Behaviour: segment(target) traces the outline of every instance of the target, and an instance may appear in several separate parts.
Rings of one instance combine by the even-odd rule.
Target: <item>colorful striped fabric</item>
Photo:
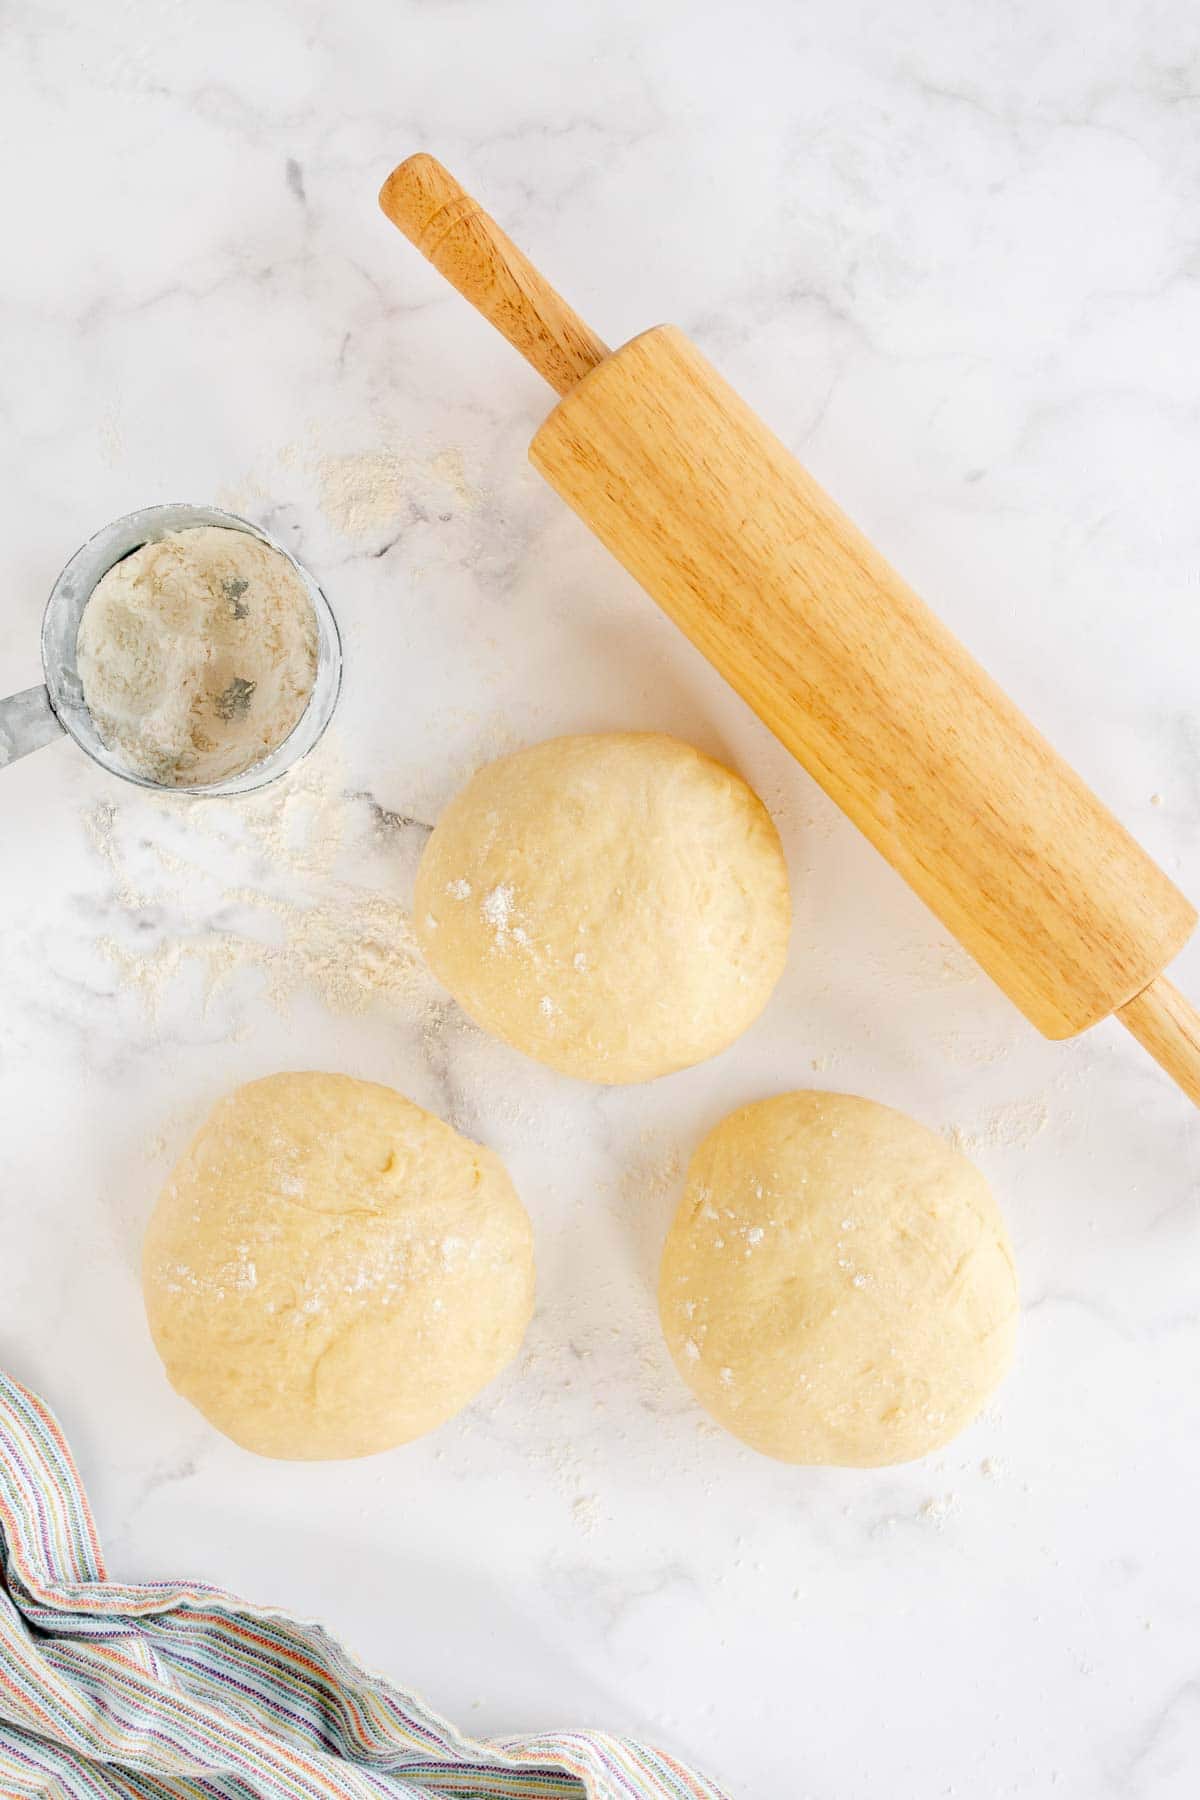
[[[0,1797],[4,1800],[88,1800],[112,1795],[160,1800],[566,1800],[723,1800],[717,1788],[664,1754],[591,1731],[475,1743],[413,1698],[363,1671],[321,1627],[246,1603],[213,1587],[167,1583],[124,1585],[108,1580],[86,1496],[57,1420],[38,1398],[0,1372]]]

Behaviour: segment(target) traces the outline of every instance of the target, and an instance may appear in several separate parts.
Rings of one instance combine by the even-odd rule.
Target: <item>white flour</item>
[[[364,803],[344,796],[335,745],[329,739],[287,781],[231,802],[190,803],[186,815],[169,799],[102,803],[83,816],[88,835],[115,877],[116,897],[135,929],[99,941],[126,989],[138,995],[148,1015],[155,1018],[173,984],[190,968],[200,968],[206,1005],[244,971],[259,974],[264,997],[282,1012],[302,993],[314,995],[332,1015],[360,1015],[380,1000],[422,1019],[440,1000],[416,949],[407,910],[381,880],[368,885],[348,877],[380,853],[382,827]],[[136,926],[137,916],[150,914],[170,922],[152,935]],[[206,867],[215,849],[220,877]]]
[[[248,533],[206,525],[169,534],[122,559],[100,580],[84,611],[78,634],[78,662],[85,700],[101,738],[136,772],[164,786],[194,786],[228,779],[259,761],[286,738],[304,712],[317,670],[317,626],[303,581],[286,558]]]
[[[314,431],[306,443],[287,446],[278,455],[283,466],[307,472],[314,482],[319,506],[328,524],[341,536],[359,540],[388,529],[414,507],[421,516],[452,511],[461,514],[477,511],[483,502],[483,491],[468,478],[462,451],[451,446],[427,455],[386,444],[365,451],[333,452],[320,445]],[[257,499],[257,482],[246,484],[246,492]]]

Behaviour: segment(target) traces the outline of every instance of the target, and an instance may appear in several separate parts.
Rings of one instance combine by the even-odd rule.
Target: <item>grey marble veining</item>
[[[93,6],[8,6],[0,103],[9,141],[0,322],[0,458],[6,495],[0,693],[38,680],[37,624],[52,581],[73,548],[110,517],[186,493],[255,518],[315,571],[345,631],[346,687],[331,736],[284,792],[189,809],[123,788],[63,743],[0,772],[5,853],[0,891],[0,1358],[58,1407],[84,1465],[116,1571],[206,1577],[324,1618],[363,1655],[480,1734],[579,1722],[650,1735],[712,1770],[739,1800],[928,1800],[935,1795],[1191,1800],[1200,1763],[1195,1526],[1200,1487],[1200,1127],[1193,1111],[1116,1027],[1064,1046],[1041,1042],[527,467],[524,450],[552,397],[378,215],[375,190],[400,155],[427,146],[463,175],[609,342],[670,317],[700,343],[1186,888],[1200,895],[1200,360],[1200,14],[1183,0],[1121,7],[668,1],[548,10],[530,0]],[[141,1227],[167,1169],[212,1099],[235,1082],[282,1067],[326,1066],[392,1082],[497,1148],[536,1219],[541,1302],[522,1357],[490,1394],[434,1438],[363,1465],[294,1467],[252,1460],[216,1436],[167,1387],[146,1336],[136,1281]],[[690,1146],[729,1107],[784,1086],[816,1083],[873,1095],[954,1134],[990,1177],[1012,1225],[1026,1303],[1018,1369],[975,1429],[930,1462],[877,1473],[790,1470],[759,1460],[705,1424],[671,1370],[652,1309],[655,1262]],[[632,726],[670,729],[739,764],[779,818],[794,878],[797,922],[789,972],[762,1021],[724,1057],[646,1089],[591,1091],[527,1064],[474,1032],[405,959],[404,908],[428,824],[477,761],[554,731]],[[1200,952],[1188,950],[1177,975],[1200,995]]]

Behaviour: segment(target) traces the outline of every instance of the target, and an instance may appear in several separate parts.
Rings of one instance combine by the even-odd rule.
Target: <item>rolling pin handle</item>
[[[441,274],[509,341],[560,395],[564,395],[610,354],[607,348],[482,208],[435,158],[422,152],[406,159],[389,175],[378,197],[383,212]]]
[[[1117,1010],[1115,1015],[1192,1101],[1200,1107],[1200,1015],[1165,976],[1160,975],[1141,993]]]

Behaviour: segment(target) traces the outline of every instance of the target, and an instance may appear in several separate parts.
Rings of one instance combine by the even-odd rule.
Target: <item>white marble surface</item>
[[[5,497],[0,687],[34,681],[40,609],[57,569],[84,536],[119,511],[170,497],[233,501],[285,538],[319,574],[346,630],[349,673],[334,738],[297,790],[243,811],[148,803],[59,744],[1,776],[0,1357],[58,1406],[87,1471],[116,1572],[205,1576],[328,1619],[362,1654],[480,1733],[590,1723],[659,1739],[723,1779],[736,1800],[925,1800],[940,1794],[1165,1800],[1194,1793],[1200,1759],[1200,1619],[1195,1530],[1200,1484],[1200,1141],[1195,1114],[1115,1026],[1063,1047],[1038,1040],[524,464],[548,393],[382,221],[374,192],[395,159],[425,145],[462,172],[612,342],[665,317],[689,330],[1187,887],[1200,893],[1200,15],[1190,3],[714,4],[248,0],[205,5],[12,1],[4,10],[0,449]],[[542,1300],[524,1363],[440,1435],[367,1465],[292,1467],[255,1461],[220,1439],[168,1389],[146,1336],[135,1277],[140,1230],[165,1168],[215,1094],[279,1066],[329,1066],[392,1082],[499,1150],[537,1221]],[[777,1468],[704,1428],[659,1345],[649,1286],[687,1148],[734,1102],[809,1082],[868,1093],[964,1137],[1008,1210],[1024,1283],[1020,1366],[980,1425],[933,1462],[875,1474]],[[762,1023],[717,1062],[644,1089],[596,1092],[542,1072],[463,1027],[414,975],[372,996],[369,946],[395,940],[422,830],[474,761],[561,729],[666,727],[736,760],[778,813],[796,879],[791,969]],[[363,505],[363,459],[394,458],[393,495]],[[294,848],[282,861],[266,827],[286,814]],[[369,947],[340,960],[337,919]],[[1178,974],[1200,993],[1200,952]]]

